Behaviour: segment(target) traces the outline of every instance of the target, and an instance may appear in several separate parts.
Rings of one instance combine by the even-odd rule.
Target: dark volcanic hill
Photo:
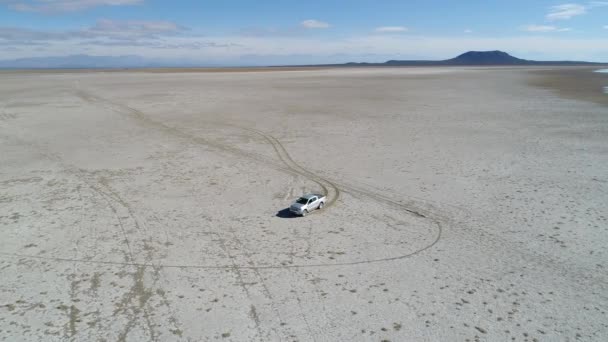
[[[503,51],[469,51],[454,58],[445,60],[390,60],[384,63],[352,63],[342,64],[345,66],[513,66],[536,65],[600,65],[606,63],[598,63],[578,61],[534,61],[517,58]]]
[[[520,65],[529,63],[530,61],[525,60],[514,57],[505,52],[499,51],[489,51],[485,52],[473,51],[469,51],[454,58],[444,61],[445,63],[453,65]]]

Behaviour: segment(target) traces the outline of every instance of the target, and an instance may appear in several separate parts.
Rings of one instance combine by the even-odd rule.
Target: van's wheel
[[[322,202],[320,203],[318,208],[321,209],[324,207],[324,202]]]
[[[302,217],[306,216],[308,214],[308,210],[306,208],[302,213]]]

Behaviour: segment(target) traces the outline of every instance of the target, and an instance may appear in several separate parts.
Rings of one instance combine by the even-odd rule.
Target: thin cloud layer
[[[310,20],[305,20],[301,22],[301,26],[307,29],[325,29],[330,27],[331,26],[329,23],[321,21],[314,19],[308,19]]]
[[[459,29],[460,37],[456,38],[451,31],[444,36],[423,33],[423,26],[412,33],[406,26],[382,26],[364,31],[359,27],[348,34],[349,25],[341,24],[340,30],[324,30],[333,26],[329,23],[317,19],[295,20],[286,26],[242,28],[234,27],[203,36],[198,33],[204,26],[192,30],[173,21],[161,20],[115,20],[111,18],[103,18],[86,27],[60,26],[56,29],[36,29],[35,23],[26,27],[0,27],[0,43],[3,53],[2,60],[38,56],[55,56],[77,54],[102,55],[138,55],[153,58],[187,58],[198,61],[247,60],[248,56],[254,56],[261,62],[265,56],[275,63],[288,64],[295,60],[303,64],[348,61],[383,61],[370,59],[374,56],[390,59],[397,58],[432,59],[449,57],[467,50],[505,50],[524,58],[605,60],[608,55],[608,42],[604,39],[606,26],[595,24],[594,29],[600,33],[596,38],[579,36],[585,29],[574,24],[564,27],[555,22],[511,27],[510,32],[495,38],[483,38],[483,34],[472,34],[471,28],[466,26]],[[85,1],[69,0],[0,0],[0,4],[37,6],[35,11],[70,11],[98,6],[123,6],[143,3],[143,0],[89,0]],[[566,20],[589,12],[596,7],[608,6],[608,1],[595,1],[582,4],[565,4],[551,7],[551,20]],[[541,20],[545,10],[541,7],[538,13]],[[571,34],[558,34],[566,31],[576,31]],[[312,60],[308,63],[304,56],[309,56]]]
[[[521,28],[523,31],[532,32],[540,32],[544,33],[551,32],[567,32],[572,30],[569,28],[562,28],[550,25],[528,25]]]
[[[547,14],[546,19],[550,21],[561,20],[567,20],[573,17],[583,15],[587,13],[587,7],[579,4],[564,4],[560,5],[554,6],[550,8],[550,12]]]
[[[373,31],[380,33],[396,33],[407,32],[408,30],[408,28],[403,26],[381,26],[383,27],[378,27]]]
[[[550,8],[549,12],[546,16],[547,21],[568,20],[577,16],[585,15],[591,10],[598,7],[603,7],[608,6],[608,1],[592,1],[585,4],[570,3],[553,6]]]
[[[7,4],[9,8],[17,11],[28,12],[72,12],[84,10],[100,6],[115,6],[136,5],[144,2],[144,0],[2,0],[1,3]]]
[[[107,56],[136,55],[152,58],[189,60],[204,63],[238,64],[243,65],[254,63],[246,56],[256,56],[258,62],[266,59],[270,63],[280,64],[303,63],[308,59],[294,56],[309,56],[309,60],[317,63],[359,61],[383,61],[389,59],[441,59],[460,54],[465,50],[487,50],[502,49],[522,58],[550,60],[554,58],[565,59],[592,59],[599,60],[608,53],[608,39],[575,39],[517,36],[513,37],[493,38],[472,37],[467,38],[415,36],[409,35],[382,35],[374,34],[328,39],[316,36],[263,37],[241,36],[219,36],[167,35],[129,40],[118,39],[96,32],[97,38],[91,38],[91,32],[56,32],[42,40],[44,32],[7,30],[0,31],[0,43],[3,47],[4,59],[10,59],[39,56],[58,56],[70,54],[82,54]],[[8,37],[21,39],[25,37],[39,39],[28,41],[13,41],[13,45],[1,41]],[[360,57],[362,56],[383,56],[381,57]]]
[[[132,39],[133,38],[146,37],[162,35],[170,35],[179,33],[187,30],[186,28],[169,21],[137,21],[135,20],[121,21],[105,19],[100,19],[94,26],[89,29],[85,30],[86,33],[97,36],[120,37]]]
[[[298,25],[278,27],[274,26],[265,27],[261,26],[253,27],[246,27],[235,31],[240,35],[254,37],[275,37],[298,36],[306,35],[309,31],[316,30],[323,30],[331,27],[330,23],[314,19],[303,20]]]
[[[11,44],[16,46],[29,44],[33,42],[43,42],[50,43],[58,41],[75,40],[82,40],[85,42],[89,39],[104,39],[108,41],[118,40],[132,42],[143,39],[147,39],[151,40],[166,37],[178,36],[189,29],[168,21],[118,21],[105,19],[97,20],[96,25],[78,30],[56,31],[45,31],[14,27],[0,27],[0,41],[5,45]]]

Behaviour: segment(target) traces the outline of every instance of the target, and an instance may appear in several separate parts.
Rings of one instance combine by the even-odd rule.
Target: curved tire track
[[[340,196],[340,188],[334,183],[306,169],[296,162],[295,162],[281,143],[273,136],[259,130],[232,125],[233,127],[252,132],[264,138],[269,143],[270,143],[279,159],[288,167],[298,173],[304,175],[309,179],[321,186],[325,194],[329,199],[326,203],[325,209],[336,203]]]
[[[143,112],[125,105],[116,103],[78,89],[76,95],[85,101],[107,107],[116,112],[128,115],[146,125],[163,131],[174,136],[189,140],[194,143],[209,146],[259,162],[278,170],[302,176],[316,183],[323,188],[327,195],[333,194],[328,202],[328,206],[334,205],[338,199],[342,190],[367,197],[378,202],[386,204],[420,218],[424,218],[431,221],[436,227],[437,232],[434,239],[427,245],[410,253],[399,255],[393,257],[337,263],[302,264],[286,265],[236,265],[232,264],[222,265],[155,264],[130,262],[96,261],[34,256],[0,252],[0,255],[27,258],[65,262],[78,262],[95,264],[145,267],[152,266],[168,268],[207,269],[279,269],[344,266],[378,263],[399,260],[415,256],[435,246],[441,239],[443,232],[443,226],[441,221],[446,219],[427,210],[413,209],[407,205],[383,195],[372,192],[359,187],[343,183],[333,182],[306,169],[294,161],[282,144],[273,136],[258,130],[225,123],[216,123],[226,126],[234,127],[257,134],[265,139],[272,146],[283,165],[272,164],[263,156],[247,152],[237,148],[206,139],[201,137],[195,136],[159,121],[154,120],[146,116]]]

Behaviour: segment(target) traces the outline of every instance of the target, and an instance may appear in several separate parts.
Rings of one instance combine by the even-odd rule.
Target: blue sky
[[[487,1],[325,0],[296,1],[246,0],[201,1],[119,0],[0,0],[0,59],[80,54],[99,55],[138,55],[149,59],[215,65],[326,63],[356,61],[382,61],[389,59],[448,58],[468,50],[503,50],[522,58],[537,59],[566,59],[608,61],[608,1],[567,2],[538,0]]]

